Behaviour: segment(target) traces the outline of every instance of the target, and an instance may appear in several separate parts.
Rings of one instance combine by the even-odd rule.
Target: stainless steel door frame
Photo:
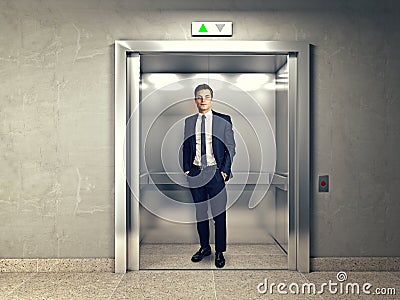
[[[127,229],[127,254],[127,262],[129,270],[139,270],[139,264],[140,228],[139,197],[140,189],[139,185],[140,175],[139,161],[140,149],[139,139],[140,133],[140,116],[139,112],[140,92],[140,54],[130,55],[126,65],[127,67],[126,81],[128,82],[127,91],[127,103],[126,120],[130,122],[130,126],[126,126],[126,139],[125,143],[126,171],[127,179],[126,183],[127,191],[126,204],[127,209],[125,213]],[[130,190],[128,183],[130,181]],[[130,149],[131,152],[126,151]]]
[[[194,41],[115,41],[115,48],[115,273],[124,273],[128,270],[139,270],[139,264],[139,153],[139,127],[140,117],[134,107],[139,104],[140,54],[145,53],[201,53],[208,54],[212,53],[235,54],[287,54],[289,66],[289,180],[288,184],[289,198],[289,214],[288,269],[308,273],[310,268],[309,237],[310,154],[309,141],[309,109],[310,105],[309,96],[309,44],[302,42],[233,41]],[[131,113],[135,111],[133,126],[126,126]],[[128,179],[131,183],[131,191],[127,183]],[[127,150],[131,151],[128,156]]]

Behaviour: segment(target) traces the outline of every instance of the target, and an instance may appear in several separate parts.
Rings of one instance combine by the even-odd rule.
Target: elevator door
[[[261,206],[267,206],[260,218],[250,217],[249,221],[263,220],[274,242],[287,252],[288,269],[308,272],[310,264],[309,231],[309,189],[310,185],[309,152],[309,84],[310,45],[303,42],[232,41],[127,41],[115,41],[115,272],[123,273],[129,270],[139,270],[139,257],[147,251],[140,251],[141,239],[142,245],[146,245],[146,236],[151,237],[149,228],[158,228],[149,215],[155,220],[178,226],[166,231],[154,230],[164,237],[166,232],[184,232],[183,227],[194,225],[179,221],[168,220],[168,212],[175,216],[176,209],[191,198],[181,196],[188,191],[182,185],[182,170],[143,170],[140,156],[146,152],[141,150],[141,142],[142,116],[140,112],[144,89],[142,79],[148,74],[163,73],[178,74],[255,74],[275,74],[275,102],[276,166],[274,174],[262,174],[264,165],[257,166],[257,170],[234,170],[236,176],[229,181],[228,188],[232,193],[237,189],[242,189],[241,195],[248,194],[243,204],[248,212],[262,212]],[[157,198],[150,195],[155,191],[160,195],[174,199],[172,209],[160,209],[167,216],[159,218],[144,206],[146,199],[156,199],[146,203],[157,203]],[[231,205],[231,217],[235,222],[243,217],[243,212],[235,216],[233,208],[241,203],[240,199]],[[161,242],[159,250],[160,255],[170,253]],[[282,93],[277,93],[281,82],[287,85],[287,90]],[[287,74],[277,74],[286,61]],[[220,105],[219,109],[223,111],[231,109],[229,104]],[[148,259],[149,265],[156,266],[157,258]],[[187,255],[182,253],[178,260],[187,261]],[[236,249],[236,254],[245,254],[245,249]],[[241,241],[228,233],[228,239]],[[280,101],[287,97],[288,101],[285,105]],[[285,218],[279,217],[279,212],[284,212]],[[270,192],[265,197],[261,197],[266,190]],[[240,126],[240,121],[234,121],[235,126]],[[275,200],[268,201],[270,193]],[[286,207],[276,201],[286,202]],[[261,256],[254,261],[264,261]],[[192,226],[191,238],[195,239]],[[181,117],[189,113],[185,110]],[[232,260],[230,266],[236,268]],[[187,252],[194,253],[191,247]],[[283,121],[284,114],[288,121]],[[281,227],[280,222],[287,224]],[[230,229],[236,233],[241,231]],[[164,205],[154,205],[160,208]],[[279,149],[287,146],[286,150]],[[262,187],[269,184],[269,188]],[[266,251],[260,253],[265,256]],[[235,253],[232,247],[231,254]],[[180,165],[175,161],[175,166]],[[281,160],[287,160],[287,164]]]

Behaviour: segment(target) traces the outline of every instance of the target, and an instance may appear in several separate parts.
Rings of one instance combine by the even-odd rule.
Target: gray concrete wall
[[[297,1],[236,1],[82,1],[20,1],[2,0],[0,4],[0,170],[0,257],[114,257],[113,138],[114,106],[113,91],[114,69],[113,42],[117,39],[190,39],[190,22],[197,20],[230,20],[234,22],[234,40],[291,40],[306,41],[312,43],[312,143],[311,147],[312,167],[311,179],[315,184],[318,174],[330,174],[331,188],[329,194],[318,194],[316,185],[312,185],[311,214],[311,253],[313,257],[336,256],[398,256],[400,247],[399,225],[400,205],[397,189],[400,184],[400,133],[399,68],[400,28],[399,5],[393,1]]]

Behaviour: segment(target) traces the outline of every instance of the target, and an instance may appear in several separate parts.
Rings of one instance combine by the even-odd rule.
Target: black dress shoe
[[[215,255],[215,266],[218,268],[223,268],[225,264],[225,259],[222,252],[216,252]]]
[[[211,248],[209,247],[205,248],[201,248],[191,257],[192,262],[197,262],[201,261],[204,257],[211,255]]]

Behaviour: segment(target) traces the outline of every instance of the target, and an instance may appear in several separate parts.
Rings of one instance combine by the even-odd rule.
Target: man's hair
[[[211,96],[212,98],[213,96],[213,91],[211,87],[209,85],[205,84],[201,84],[199,85],[195,88],[194,92],[195,98],[197,93],[197,92],[201,90],[207,89],[210,90]]]

